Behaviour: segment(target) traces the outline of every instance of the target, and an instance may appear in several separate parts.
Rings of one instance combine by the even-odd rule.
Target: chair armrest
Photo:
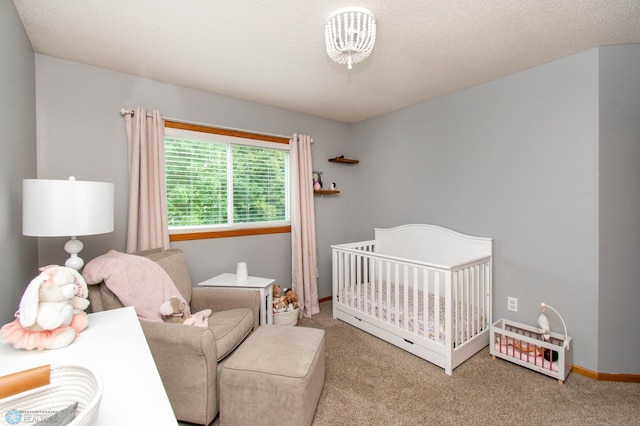
[[[140,322],[147,341],[153,353],[152,345],[161,348],[162,351],[167,353],[174,352],[175,356],[181,357],[202,356],[207,357],[212,356],[215,361],[217,358],[215,338],[212,330],[203,327],[187,326],[182,324],[154,322],[142,320]]]
[[[141,325],[176,417],[187,421],[204,424],[215,416],[218,408],[216,392],[217,370],[217,353],[215,337],[211,329],[180,324],[160,323],[141,320]]]
[[[252,310],[254,319],[254,331],[259,325],[260,294],[258,290],[250,290],[226,288],[200,287],[192,287],[191,313],[194,313],[204,309],[211,309],[215,312],[239,308],[248,308]]]

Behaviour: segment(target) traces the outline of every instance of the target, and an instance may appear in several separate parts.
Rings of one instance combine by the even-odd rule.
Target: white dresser
[[[54,368],[60,365],[83,365],[95,371],[102,378],[104,389],[98,417],[97,425],[111,426],[119,424],[176,425],[177,422],[134,309],[130,307],[89,314],[89,325],[71,345],[57,350],[29,351],[15,349],[11,344],[0,343],[0,376],[47,364]]]

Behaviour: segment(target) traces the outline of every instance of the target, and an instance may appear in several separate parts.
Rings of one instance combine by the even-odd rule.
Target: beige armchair
[[[197,312],[204,309],[211,309],[213,313],[209,320],[209,328],[145,321],[140,322],[176,417],[182,421],[206,425],[212,422],[219,410],[219,380],[222,362],[259,324],[259,307],[260,299],[258,291],[192,287],[191,279],[181,250],[176,249],[164,250],[157,249],[134,253],[152,259],[165,270],[190,306],[191,312]],[[88,286],[91,309],[95,312],[122,307],[122,303],[103,283]]]

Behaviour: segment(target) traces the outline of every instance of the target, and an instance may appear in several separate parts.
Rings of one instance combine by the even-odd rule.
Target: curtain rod
[[[280,138],[291,139],[292,136],[281,135],[259,132],[248,130],[228,127],[203,123],[194,122],[171,118],[162,116],[163,120],[170,121],[186,124],[197,125],[208,127],[214,127],[226,130],[247,133],[260,134],[262,135]],[[129,114],[133,115],[135,110],[124,109],[126,108],[121,108],[119,113],[123,116]],[[147,118],[153,115],[148,113],[147,113]]]

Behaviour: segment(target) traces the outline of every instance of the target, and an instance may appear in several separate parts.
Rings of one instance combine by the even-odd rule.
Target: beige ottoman
[[[324,384],[325,373],[324,352],[324,330],[294,326],[274,325],[260,326],[223,364],[220,381],[220,425],[311,425]]]

